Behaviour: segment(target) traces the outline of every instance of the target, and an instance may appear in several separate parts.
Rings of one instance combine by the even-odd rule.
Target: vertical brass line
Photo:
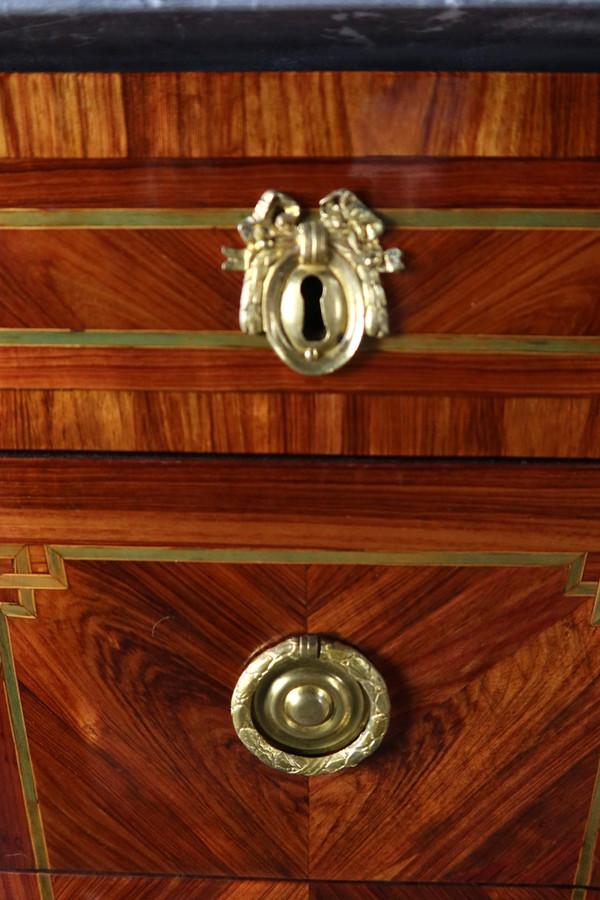
[[[566,593],[575,588],[582,582],[588,553],[584,553],[579,556],[573,561],[569,567],[567,577],[567,581],[564,589]]]
[[[8,707],[13,740],[16,755],[36,869],[49,869],[49,863],[33,770],[15,666],[7,619],[0,613],[0,659],[4,680],[4,688]],[[41,900],[52,900],[53,894],[49,874],[39,874],[38,879]]]
[[[593,607],[591,623],[594,627],[600,625],[600,582],[599,582],[595,593],[595,597]]]
[[[599,765],[587,820],[575,878],[575,886],[570,900],[585,900],[589,883],[592,876],[595,856],[595,851],[600,823],[600,765]]]

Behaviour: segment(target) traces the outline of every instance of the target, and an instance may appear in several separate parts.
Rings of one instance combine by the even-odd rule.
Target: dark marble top
[[[0,0],[0,71],[68,70],[107,71],[282,69],[480,70],[487,69],[534,71],[600,71],[600,0],[369,0],[345,0],[336,4],[321,0]]]

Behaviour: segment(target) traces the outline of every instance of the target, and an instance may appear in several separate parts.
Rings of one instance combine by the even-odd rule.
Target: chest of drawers
[[[0,226],[1,594],[0,643],[5,692],[0,718],[3,803],[0,809],[0,881],[8,898],[220,897],[547,900],[580,900],[600,884],[596,858],[599,752],[597,594],[600,565],[598,438],[599,78],[594,75],[351,73],[196,73],[144,75],[13,75],[0,80]],[[270,186],[313,208],[331,190],[346,186],[385,218],[385,246],[402,248],[407,269],[387,279],[391,337],[365,344],[343,369],[324,377],[302,376],[285,367],[262,338],[240,335],[237,322],[241,277],[221,270],[221,245],[242,246],[235,225]],[[230,695],[245,661],[258,649],[304,632],[333,636],[359,648],[376,664],[388,684],[393,712],[383,747],[354,770],[311,778],[278,772],[259,763],[237,740],[229,712]]]

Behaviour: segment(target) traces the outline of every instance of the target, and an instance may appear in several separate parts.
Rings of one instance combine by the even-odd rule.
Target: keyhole
[[[304,313],[302,333],[306,340],[315,342],[323,340],[328,332],[322,316],[320,299],[323,293],[323,283],[317,276],[309,275],[301,283],[300,288],[304,303]]]

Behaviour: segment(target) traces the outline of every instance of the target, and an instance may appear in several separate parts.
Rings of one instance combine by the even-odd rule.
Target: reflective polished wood
[[[0,894],[13,900],[166,900],[193,897],[292,900],[591,900],[600,883],[596,852],[599,812],[599,636],[591,621],[600,572],[600,403],[597,212],[600,208],[600,75],[500,73],[209,73],[1,75],[0,92],[0,589],[4,694],[0,695]],[[240,245],[231,211],[249,209],[271,185],[313,207],[332,189],[345,186],[394,222],[384,242],[405,249],[406,271],[387,282],[394,346],[365,348],[345,370],[325,379],[304,378],[289,370],[265,347],[235,345],[241,275],[221,272],[221,244]],[[254,650],[305,630],[331,634],[362,649],[386,676],[393,702],[393,722],[382,749],[357,770],[308,781],[257,764],[235,736],[229,714],[230,690]],[[153,228],[167,212],[205,215],[204,228]],[[121,217],[121,227],[99,227],[91,212]]]

